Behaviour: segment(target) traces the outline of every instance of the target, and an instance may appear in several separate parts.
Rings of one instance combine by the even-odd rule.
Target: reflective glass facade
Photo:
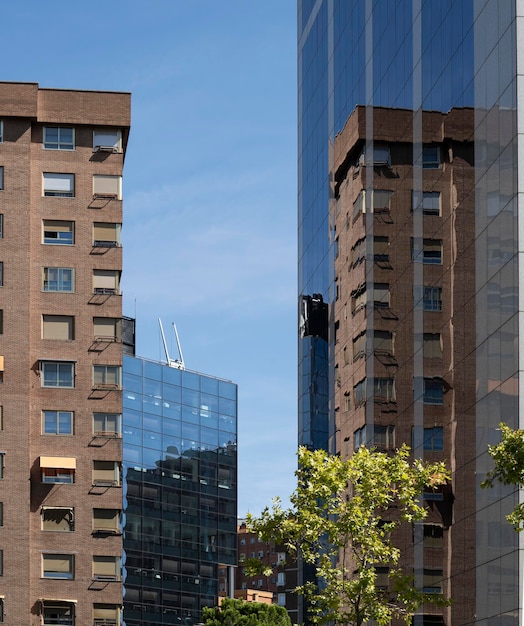
[[[519,84],[523,57],[518,25],[522,11],[521,2],[490,0],[298,0],[299,151],[299,294],[301,303],[317,294],[326,306],[326,329],[308,332],[301,322],[299,349],[299,443],[348,455],[364,435],[367,443],[390,449],[407,442],[418,458],[446,459],[454,477],[448,491],[442,494],[442,504],[430,503],[430,522],[444,530],[439,550],[424,541],[424,528],[415,529],[414,537],[400,537],[407,568],[412,566],[417,584],[424,585],[424,572],[432,568],[442,572],[442,591],[455,600],[451,609],[428,611],[440,615],[445,625],[475,624],[516,626],[521,621],[518,538],[503,518],[518,500],[510,489],[480,490],[479,485],[489,466],[487,444],[496,441],[498,422],[521,425],[519,364],[521,312],[518,209],[523,178],[519,158]],[[439,446],[426,443],[437,428]],[[427,623],[422,610],[414,624]]]
[[[215,605],[219,590],[219,571],[236,564],[237,470],[237,386],[230,382],[138,358],[125,356],[123,365],[124,385],[123,399],[124,571],[124,619],[127,626],[193,625],[201,621],[201,607]]]

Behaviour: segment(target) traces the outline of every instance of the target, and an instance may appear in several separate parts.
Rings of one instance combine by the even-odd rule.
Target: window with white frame
[[[73,388],[75,381],[75,363],[66,361],[40,361],[41,383],[41,387]]]
[[[95,222],[93,225],[93,247],[120,247],[120,240],[121,224],[113,223],[107,223]]]
[[[43,244],[74,245],[74,222],[70,221],[56,220],[43,220]]]
[[[120,466],[117,461],[95,460],[93,462],[93,473],[92,475],[93,485],[98,486],[120,486]]]
[[[111,152],[122,152],[122,135],[120,130],[114,129],[100,129],[93,131],[93,149],[96,153],[98,151]]]
[[[43,434],[56,435],[73,435],[73,411],[44,410],[42,413],[42,430]]]
[[[113,365],[93,365],[93,387],[120,387],[121,383],[121,366]]]
[[[284,586],[286,582],[285,572],[278,572],[277,577],[277,586]]]
[[[110,295],[119,293],[120,271],[118,270],[93,270],[93,290],[95,294],[101,294]]]
[[[74,268],[50,267],[43,267],[43,283],[42,285],[43,291],[54,292],[74,292]]]
[[[117,437],[121,436],[121,414],[117,413],[93,413],[93,434],[99,436]]]
[[[69,198],[74,197],[74,174],[66,173],[43,173],[43,195],[51,197],[64,197]]]
[[[52,150],[75,150],[75,133],[73,128],[65,127],[44,127],[44,139],[43,144],[45,149]]]
[[[122,191],[122,177],[113,175],[93,175],[93,196],[96,197],[121,200]]]
[[[72,580],[74,577],[74,555],[70,554],[42,554],[42,578],[65,579]]]
[[[120,580],[120,557],[116,556],[93,556],[92,569],[93,567],[93,579],[95,580],[108,582]]]
[[[71,507],[58,507],[44,506],[41,510],[41,527],[43,531],[50,532],[70,532],[74,531],[74,509]]]
[[[423,215],[432,216],[441,216],[441,197],[440,192],[423,192],[422,197],[422,207]]]
[[[44,339],[69,341],[74,339],[74,316],[56,315],[42,315],[42,338]]]

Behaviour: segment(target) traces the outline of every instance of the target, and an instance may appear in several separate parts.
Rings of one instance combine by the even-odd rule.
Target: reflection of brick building
[[[244,597],[244,593],[251,601],[266,601],[261,598],[266,597],[268,592],[272,594],[272,602],[285,607],[293,620],[293,614],[296,609],[296,596],[292,591],[296,585],[296,570],[286,553],[285,549],[277,547],[273,542],[262,542],[255,533],[248,532],[245,522],[240,522],[237,533],[239,565],[236,572],[235,591],[235,597]],[[266,565],[270,565],[273,569],[271,576],[260,575],[251,577],[246,576],[242,567],[242,562],[250,558],[258,559]],[[254,596],[255,592],[262,592],[263,596],[257,600]]]
[[[429,513],[423,526],[398,537],[405,565],[422,562],[419,584],[430,592],[450,594],[450,580],[453,576],[454,614],[459,615],[462,624],[471,613],[475,538],[475,519],[471,505],[474,468],[470,463],[475,451],[475,425],[469,414],[475,398],[475,326],[474,285],[475,257],[472,247],[474,228],[473,111],[457,108],[446,114],[423,112],[419,151],[413,144],[411,111],[375,108],[371,113],[358,106],[335,141],[334,184],[335,289],[334,320],[335,414],[338,452],[346,457],[362,444],[392,451],[404,443],[413,447],[414,456],[432,460],[445,460],[454,472],[453,488],[425,495]],[[366,149],[366,128],[372,123],[373,147]],[[464,554],[450,569],[451,555]],[[443,612],[431,607],[432,614]]]

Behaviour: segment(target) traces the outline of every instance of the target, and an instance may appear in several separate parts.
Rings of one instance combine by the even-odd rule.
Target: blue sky
[[[124,182],[124,314],[137,317],[137,354],[154,359],[164,359],[157,319],[162,318],[165,328],[176,322],[187,368],[233,380],[239,385],[239,515],[259,512],[276,494],[286,498],[294,487],[296,435],[296,10],[293,0],[92,0],[88,2],[19,0],[3,4],[1,49],[4,62],[0,81],[39,82],[40,87],[132,91],[132,129],[126,159]]]

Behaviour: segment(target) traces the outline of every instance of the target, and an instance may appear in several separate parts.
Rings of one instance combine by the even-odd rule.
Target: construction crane
[[[159,325],[161,333],[168,366],[177,369],[184,370],[185,368],[180,342],[176,326],[174,322],[172,324],[173,330],[175,335],[179,357],[178,359],[172,359],[170,358],[166,340],[163,327],[162,322],[160,318],[158,318]]]

